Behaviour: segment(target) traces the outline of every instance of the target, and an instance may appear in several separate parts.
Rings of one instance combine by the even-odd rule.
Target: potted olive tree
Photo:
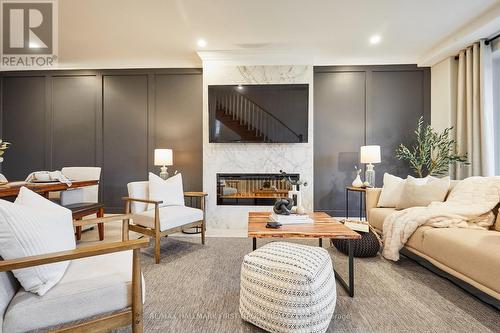
[[[456,154],[456,141],[450,138],[450,132],[454,127],[446,128],[443,132],[439,133],[432,128],[429,124],[424,124],[423,117],[421,117],[418,122],[417,128],[414,132],[416,136],[415,144],[409,148],[402,144],[400,144],[395,153],[396,158],[407,161],[418,177],[424,177],[428,175],[437,176],[442,176],[448,174],[450,166],[457,163],[468,164],[467,159],[467,154],[463,155]]]

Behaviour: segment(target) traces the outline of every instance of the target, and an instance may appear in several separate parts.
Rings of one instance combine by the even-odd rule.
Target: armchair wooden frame
[[[132,274],[132,307],[100,317],[96,319],[92,319],[74,324],[69,324],[50,331],[54,332],[106,332],[113,329],[129,325],[131,325],[133,333],[143,333],[143,327],[142,281],[140,259],[140,249],[149,246],[149,239],[129,240],[127,239],[120,242],[108,243],[90,246],[81,247],[74,250],[64,251],[10,260],[0,261],[0,271],[9,271],[64,261],[118,252],[131,250],[133,251]],[[126,215],[116,215],[103,218],[99,218],[75,221],[75,226],[81,226],[91,224],[110,222],[130,217]]]
[[[155,242],[155,260],[156,264],[159,264],[161,259],[160,252],[160,242],[162,237],[166,237],[171,234],[177,233],[183,230],[195,227],[201,227],[201,240],[202,244],[205,244],[206,221],[205,200],[208,194],[203,192],[185,192],[183,197],[192,198],[196,197],[200,199],[200,208],[203,212],[203,219],[201,220],[162,231],[160,227],[160,205],[163,201],[158,201],[145,199],[126,197],[121,198],[125,201],[125,214],[133,218],[133,214],[131,214],[131,202],[133,201],[142,203],[153,204],[155,207],[154,228],[150,228],[135,224],[130,222],[130,218],[124,219],[123,222],[123,231],[124,239],[128,239],[128,234],[129,230],[143,234],[153,238]]]

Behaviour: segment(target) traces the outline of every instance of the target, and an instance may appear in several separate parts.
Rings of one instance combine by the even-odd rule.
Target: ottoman
[[[240,302],[239,309],[242,319],[270,332],[326,332],[333,315],[336,303],[336,285],[331,258],[328,252],[322,248],[283,242],[272,242],[245,256],[241,269]]]
[[[353,248],[353,253],[354,257],[376,257],[380,249],[380,243],[378,238],[374,231],[370,230],[367,232],[356,232],[361,235],[361,239],[351,240]],[[349,240],[341,239],[331,239],[332,245],[343,254],[348,255],[348,244]]]

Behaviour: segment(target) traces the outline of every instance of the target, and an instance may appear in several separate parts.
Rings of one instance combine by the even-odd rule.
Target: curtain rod
[[[489,45],[491,42],[500,37],[500,33],[490,38],[485,40],[485,45]],[[460,59],[459,58],[459,56],[457,55],[453,58],[456,60]]]
[[[491,38],[487,39],[485,42],[486,45],[490,44],[492,41],[500,37],[500,33],[496,35]]]

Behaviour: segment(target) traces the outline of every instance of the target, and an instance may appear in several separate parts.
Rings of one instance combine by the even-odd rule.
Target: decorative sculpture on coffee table
[[[294,202],[293,199],[289,198],[283,198],[277,200],[273,208],[273,210],[276,214],[281,215],[290,215],[293,207]]]
[[[307,186],[308,184],[307,182],[300,180],[292,180],[290,176],[285,172],[282,170],[280,170],[281,175],[282,175],[284,180],[288,182],[292,187],[292,189],[288,194],[290,198],[294,199],[295,204],[297,208],[297,210],[304,211],[304,209],[302,205],[302,201],[301,192],[299,188],[299,186]]]

